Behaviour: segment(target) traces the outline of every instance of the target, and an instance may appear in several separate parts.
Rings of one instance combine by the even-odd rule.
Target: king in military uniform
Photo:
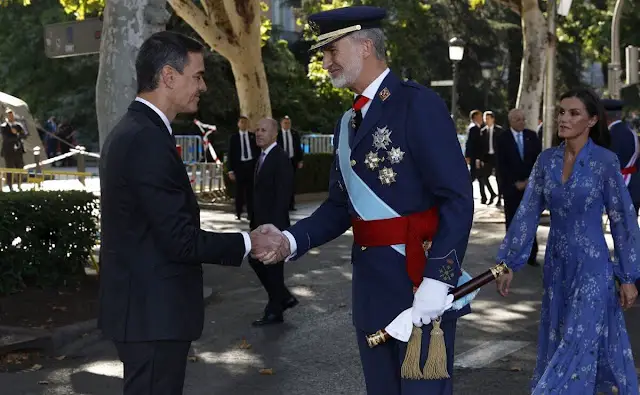
[[[436,93],[414,82],[401,80],[387,67],[385,41],[381,25],[386,13],[382,8],[355,6],[313,14],[308,19],[317,28],[318,40],[311,49],[323,51],[323,66],[329,73],[334,86],[351,90],[354,94],[354,104],[337,123],[334,136],[336,153],[330,176],[329,197],[314,213],[282,233],[268,225],[261,227],[263,241],[254,238],[254,256],[268,263],[283,259],[298,259],[311,249],[333,240],[352,227],[354,235],[352,253],[353,275],[353,318],[368,395],[397,395],[452,394],[453,355],[457,318],[471,311],[468,303],[456,307],[448,290],[459,284],[473,216],[473,202],[471,181],[450,114],[444,102]],[[402,373],[408,343],[395,338],[371,348],[366,336],[386,327],[408,309],[408,325],[422,328],[418,356],[421,369],[427,361],[432,324],[436,323],[443,332],[448,377],[428,380],[427,376],[408,378]]]

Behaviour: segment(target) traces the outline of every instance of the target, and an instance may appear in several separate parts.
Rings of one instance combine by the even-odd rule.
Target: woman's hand
[[[508,294],[511,282],[513,278],[513,271],[509,269],[508,268],[508,272],[502,275],[496,279],[497,292],[498,291],[505,298]]]
[[[638,291],[634,283],[629,284],[620,284],[620,303],[623,309],[626,310],[633,306],[638,295]]]

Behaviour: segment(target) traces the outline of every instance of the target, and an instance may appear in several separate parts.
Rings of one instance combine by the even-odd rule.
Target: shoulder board
[[[402,81],[401,84],[405,86],[411,87],[417,89],[423,89],[427,88],[417,82],[410,80],[406,80],[408,81]]]

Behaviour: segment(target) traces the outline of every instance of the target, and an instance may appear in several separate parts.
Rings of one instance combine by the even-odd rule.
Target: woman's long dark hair
[[[578,98],[584,104],[586,109],[590,116],[597,116],[598,120],[595,125],[590,128],[589,136],[596,144],[606,148],[610,148],[610,132],[608,128],[605,109],[597,93],[595,93],[592,89],[584,87],[573,89],[565,93],[561,96],[560,100],[567,98]]]

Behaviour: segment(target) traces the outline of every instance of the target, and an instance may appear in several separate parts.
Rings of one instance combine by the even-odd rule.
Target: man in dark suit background
[[[229,177],[235,184],[235,200],[236,216],[238,220],[241,219],[243,208],[246,202],[248,219],[251,220],[253,211],[253,180],[255,164],[260,151],[256,144],[255,135],[249,131],[249,121],[246,116],[241,115],[238,121],[238,133],[231,135],[229,143]]]
[[[252,230],[263,224],[272,224],[282,231],[290,226],[289,210],[290,196],[293,190],[293,172],[290,159],[286,152],[277,144],[278,128],[277,122],[269,117],[259,121],[256,133],[256,142],[261,151],[256,168],[254,192],[254,216],[250,226]],[[268,302],[265,308],[263,317],[253,322],[253,326],[261,326],[283,322],[283,313],[286,309],[291,308],[298,304],[298,300],[290,293],[284,282],[284,261],[270,265],[266,265],[255,259],[249,258],[250,263],[268,294]]]
[[[479,180],[480,184],[481,199],[485,200],[486,196],[483,188],[487,188],[491,196],[486,204],[491,205],[497,197],[498,200],[495,206],[500,206],[502,193],[498,182],[498,194],[495,193],[489,181],[489,177],[494,174],[496,163],[497,140],[503,131],[502,127],[495,124],[495,117],[492,111],[485,111],[483,114],[484,125],[481,130],[481,168]]]
[[[497,167],[499,181],[504,200],[504,208],[507,230],[516,213],[524,194],[528,179],[538,156],[541,152],[541,143],[537,136],[536,132],[525,128],[525,119],[524,112],[519,109],[512,109],[508,115],[510,129],[502,133],[498,138],[497,157]],[[528,261],[528,265],[538,266],[536,259],[538,248],[537,238],[536,238]]]
[[[170,123],[178,113],[194,113],[197,109],[200,94],[205,91],[203,54],[204,48],[199,42],[177,33],[165,31],[153,35],[142,44],[136,60],[137,96],[105,141],[100,160],[101,204],[100,299],[99,327],[106,338],[114,341],[120,359],[124,364],[124,395],[171,395],[182,394],[187,357],[191,342],[201,336],[204,318],[202,262],[238,267],[251,249],[251,237],[246,233],[214,233],[200,229],[199,207],[183,164],[177,152]]]
[[[281,131],[278,135],[277,140],[278,145],[285,151],[291,162],[292,170],[293,168],[292,176],[294,183],[290,199],[290,210],[295,210],[295,172],[303,167],[303,154],[300,135],[297,131],[291,128],[291,121],[290,117],[286,116],[281,121]]]
[[[487,201],[484,189],[485,185],[483,178],[482,166],[483,152],[483,146],[481,133],[482,121],[482,112],[479,110],[474,110],[470,112],[470,118],[471,122],[467,129],[467,141],[465,147],[465,156],[469,164],[472,182],[477,179],[480,187],[481,203],[485,204]]]
[[[602,101],[607,113],[607,121],[611,136],[610,150],[617,154],[622,169],[623,177],[626,184],[637,214],[640,209],[640,177],[637,170],[638,164],[638,156],[640,153],[640,145],[638,137],[627,122],[623,121],[623,101],[612,99],[603,99]]]
[[[0,156],[4,157],[5,161],[5,167],[8,168],[22,169],[24,166],[24,161],[23,157],[25,152],[24,143],[28,133],[20,122],[16,121],[14,112],[10,107],[5,110],[6,115],[6,119],[0,126],[1,145],[0,146]],[[13,191],[13,183],[16,182],[18,190],[22,190],[21,186],[23,175],[19,174],[7,173],[7,183],[10,191]]]

